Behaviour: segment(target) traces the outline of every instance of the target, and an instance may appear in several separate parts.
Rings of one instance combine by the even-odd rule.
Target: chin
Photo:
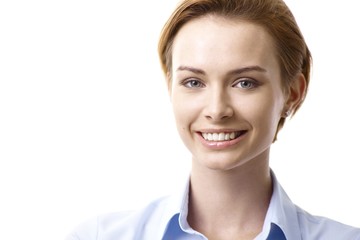
[[[231,156],[233,157],[227,156],[223,156],[228,154],[212,154],[212,156],[204,156],[197,158],[193,158],[194,164],[200,165],[204,167],[212,170],[227,171],[234,169],[246,163],[248,161],[247,160],[237,157]]]

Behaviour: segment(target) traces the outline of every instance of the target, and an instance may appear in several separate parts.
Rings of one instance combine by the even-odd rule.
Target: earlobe
[[[282,117],[285,118],[289,117],[291,115],[292,111],[291,109],[286,109],[283,114]]]
[[[288,98],[285,107],[285,111],[284,113],[286,117],[287,117],[293,114],[301,105],[305,98],[307,90],[307,83],[305,78],[303,74],[301,73],[296,76],[296,77],[293,81],[290,87],[288,94]]]

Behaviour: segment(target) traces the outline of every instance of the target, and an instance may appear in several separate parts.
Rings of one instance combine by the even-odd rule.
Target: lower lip
[[[242,140],[247,133],[247,132],[243,133],[237,138],[229,141],[208,141],[203,138],[201,134],[202,133],[198,133],[198,138],[199,136],[200,141],[203,145],[204,146],[210,149],[217,150],[221,150],[229,148],[238,143]]]

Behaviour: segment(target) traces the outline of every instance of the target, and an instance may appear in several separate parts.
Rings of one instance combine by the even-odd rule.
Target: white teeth
[[[224,141],[225,139],[225,133],[220,133],[218,137],[219,142],[220,141]]]
[[[236,133],[234,132],[230,132],[232,133],[202,133],[203,138],[208,141],[227,141],[232,140],[236,138]]]

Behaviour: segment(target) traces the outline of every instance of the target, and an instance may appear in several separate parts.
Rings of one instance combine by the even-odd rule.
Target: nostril
[[[226,114],[222,115],[216,114],[209,115],[211,114],[205,116],[205,118],[209,120],[217,121],[222,120],[226,120],[232,117],[234,115],[232,114]]]
[[[230,117],[231,116],[225,115],[221,118],[224,119],[226,119]]]

